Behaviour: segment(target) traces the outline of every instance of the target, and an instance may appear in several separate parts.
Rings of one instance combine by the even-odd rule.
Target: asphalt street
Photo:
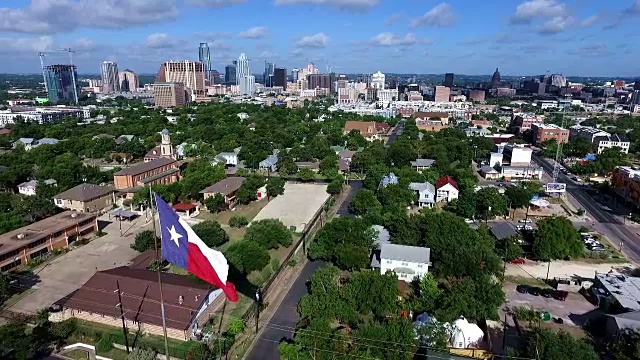
[[[251,351],[245,358],[251,360],[268,360],[277,359],[280,357],[278,349],[279,342],[286,339],[293,339],[296,326],[300,319],[297,310],[297,306],[302,297],[307,294],[307,282],[316,270],[327,263],[317,261],[313,261],[306,264],[279,306],[269,321],[266,327],[256,341]],[[355,195],[363,186],[363,180],[350,180],[351,190],[336,213],[340,216],[352,216],[349,212],[349,206]],[[401,120],[394,130],[389,136],[386,145],[395,140],[395,138],[403,132],[405,120]]]
[[[597,231],[605,235],[612,241],[614,246],[618,247],[621,245],[624,253],[632,260],[637,263],[640,263],[640,237],[635,229],[629,226],[625,225],[621,217],[612,212],[611,208],[607,207],[593,197],[585,190],[584,186],[577,183],[564,174],[558,173],[558,182],[566,183],[567,187],[568,199],[574,206],[583,208],[587,215],[594,221],[590,225]],[[540,164],[547,173],[553,174],[553,163],[547,159],[536,157],[536,161]]]

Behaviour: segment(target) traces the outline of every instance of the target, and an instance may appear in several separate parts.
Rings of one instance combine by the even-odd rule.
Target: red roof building
[[[451,184],[456,190],[460,190],[459,189],[457,182],[451,177],[452,176],[446,175],[444,176],[443,176],[438,179],[437,180],[435,184],[436,185],[436,189],[438,189],[446,185],[447,184]]]

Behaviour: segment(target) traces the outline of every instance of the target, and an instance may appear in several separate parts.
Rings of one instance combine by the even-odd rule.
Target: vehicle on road
[[[561,301],[565,301],[568,296],[568,291],[560,290],[555,290],[553,294],[554,299]]]
[[[528,219],[521,219],[517,221],[520,223],[532,223],[532,220]]]
[[[515,264],[520,265],[525,264],[525,259],[515,259],[510,261],[511,264]]]
[[[518,230],[523,231],[529,231],[533,230],[533,227],[529,225],[517,225],[516,228]]]
[[[475,222],[471,219],[465,218],[465,223],[470,224],[474,223]]]
[[[540,289],[536,287],[529,287],[528,292],[530,295],[535,296],[539,296],[540,294]]]
[[[521,284],[516,286],[516,291],[520,293],[524,294],[528,293],[529,289],[530,288],[526,285]]]

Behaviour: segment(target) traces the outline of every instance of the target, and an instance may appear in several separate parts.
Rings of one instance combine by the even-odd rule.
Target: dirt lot
[[[128,231],[120,238],[118,222],[111,222],[102,230],[107,234],[52,260],[41,267],[33,270],[40,278],[40,282],[33,287],[28,294],[16,303],[9,307],[9,310],[19,312],[32,313],[48,307],[56,301],[76,290],[82,285],[97,271],[125,265],[139,253],[129,247],[138,231],[151,228],[151,222],[145,224],[145,220],[142,216],[131,223],[123,222],[122,227]],[[107,220],[108,216],[104,216],[99,219]]]
[[[296,232],[301,232],[314,215],[329,197],[329,195],[326,191],[327,185],[291,183],[288,182],[285,186],[285,190],[283,195],[278,196],[270,201],[254,219],[254,221],[265,219],[279,219],[288,227],[295,227]]]
[[[576,276],[587,278],[593,278],[596,272],[600,272],[604,273],[608,272],[612,269],[618,269],[631,267],[631,264],[595,264],[586,262],[568,261],[552,261],[549,270],[549,280],[555,277],[568,278]],[[526,263],[521,265],[511,264],[507,265],[506,275],[513,276],[517,276],[546,279],[548,263],[542,262],[527,261]]]

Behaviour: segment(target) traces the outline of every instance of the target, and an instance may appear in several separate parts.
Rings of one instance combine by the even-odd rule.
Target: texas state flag
[[[199,278],[222,289],[230,301],[235,302],[239,299],[234,285],[227,280],[229,270],[229,266],[226,259],[222,253],[209,247],[200,239],[186,222],[178,216],[176,212],[159,196],[155,193],[155,198],[158,211],[161,231],[161,246],[163,259],[185,269]]]

